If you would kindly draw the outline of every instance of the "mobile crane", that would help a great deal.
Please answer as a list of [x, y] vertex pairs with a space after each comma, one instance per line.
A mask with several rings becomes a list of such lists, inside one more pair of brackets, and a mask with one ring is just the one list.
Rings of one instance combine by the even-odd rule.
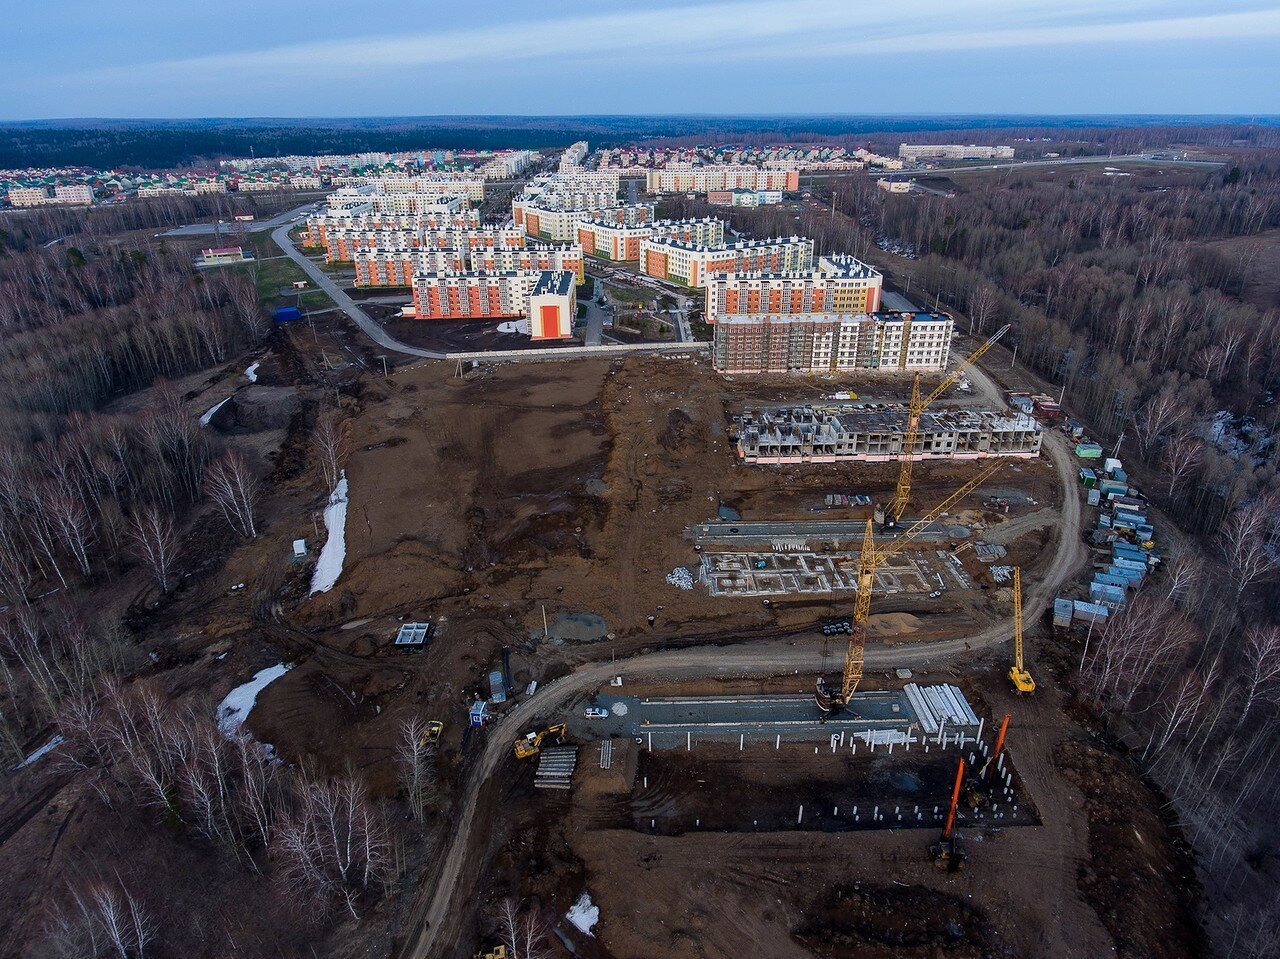
[[989, 465], [886, 545], [878, 547], [874, 540], [874, 526], [872, 520], [867, 520], [862, 549], [859, 558], [852, 629], [846, 650], [841, 682], [838, 688], [828, 682], [825, 676], [819, 676], [815, 690], [815, 701], [824, 722], [828, 715], [845, 709], [863, 674], [866, 632], [876, 569], [900, 551], [931, 525], [934, 519], [967, 494], [994, 475], [1005, 464], [1002, 459]]
[[1024, 664], [1023, 648], [1022, 601], [1020, 578], [1020, 567], [1013, 568], [1014, 631], [1014, 662], [1008, 674], [1015, 692], [1020, 695], [1032, 694], [1036, 688], [1034, 680]]
[[[904, 435], [900, 458], [900, 471], [894, 498], [885, 514], [885, 525], [890, 528], [895, 526], [907, 508], [911, 488], [913, 464], [919, 435], [920, 418], [925, 409], [955, 383], [966, 369], [981, 358], [1011, 327], [1007, 324], [998, 330], [954, 369], [927, 397], [921, 398], [920, 374], [916, 375], [913, 382], [912, 395], [908, 409], [907, 427]], [[905, 363], [906, 341], [905, 329], [903, 352]]]

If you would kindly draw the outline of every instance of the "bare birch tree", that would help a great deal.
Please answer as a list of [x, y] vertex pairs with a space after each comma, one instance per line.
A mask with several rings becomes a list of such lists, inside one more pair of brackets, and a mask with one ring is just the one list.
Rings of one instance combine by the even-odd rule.
[[1267, 497], [1247, 502], [1235, 510], [1221, 527], [1218, 537], [1219, 546], [1227, 562], [1234, 598], [1237, 603], [1247, 589], [1267, 575], [1273, 563], [1266, 549], [1266, 538], [1277, 504]]
[[337, 410], [326, 408], [319, 415], [313, 435], [313, 440], [326, 491], [336, 488], [346, 454], [346, 433], [343, 419]]
[[163, 593], [167, 595], [173, 587], [174, 565], [178, 550], [178, 543], [173, 515], [154, 505], [149, 504], [140, 507], [135, 511], [130, 523], [129, 532], [135, 554], [144, 564]]
[[431, 798], [435, 783], [435, 746], [427, 741], [427, 723], [419, 717], [414, 716], [403, 721], [400, 726], [395, 755], [400, 782], [413, 816], [419, 823], [424, 819], [426, 807]]
[[54, 954], [65, 959], [97, 959], [102, 956], [111, 959], [145, 959], [156, 934], [155, 925], [138, 898], [118, 881], [94, 880], [82, 888], [70, 887], [69, 892], [70, 903], [56, 905], [46, 925], [46, 939]]
[[509, 959], [550, 959], [555, 954], [547, 941], [550, 930], [535, 909], [527, 908], [522, 910], [512, 898], [506, 898], [499, 907], [500, 936], [507, 949]]
[[257, 533], [255, 515], [258, 492], [257, 484], [243, 456], [230, 449], [224, 456], [209, 465], [205, 474], [205, 488], [218, 506], [232, 529], [246, 538], [253, 539]]

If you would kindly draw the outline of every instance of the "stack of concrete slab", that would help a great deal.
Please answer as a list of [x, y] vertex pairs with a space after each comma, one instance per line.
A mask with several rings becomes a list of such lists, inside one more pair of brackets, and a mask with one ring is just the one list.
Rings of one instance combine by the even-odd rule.
[[576, 767], [578, 748], [574, 746], [558, 746], [543, 748], [539, 755], [539, 764], [534, 783], [536, 788], [567, 790], [571, 788], [571, 779]]
[[912, 683], [904, 686], [904, 692], [922, 730], [927, 734], [936, 734], [945, 722], [947, 728], [977, 726], [979, 721], [961, 690], [953, 685], [922, 686]]

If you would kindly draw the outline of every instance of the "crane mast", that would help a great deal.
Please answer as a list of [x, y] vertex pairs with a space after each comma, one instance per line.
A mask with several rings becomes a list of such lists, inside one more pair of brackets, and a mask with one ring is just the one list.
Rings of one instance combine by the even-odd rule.
[[824, 717], [847, 706], [863, 675], [866, 634], [876, 570], [888, 559], [900, 551], [931, 525], [934, 519], [1001, 469], [1005, 461], [995, 460], [904, 531], [893, 541], [883, 546], [877, 546], [874, 540], [874, 526], [872, 520], [867, 521], [861, 552], [859, 556], [852, 629], [846, 650], [840, 686], [836, 690], [822, 675], [818, 678], [815, 690], [815, 702]]
[[[954, 369], [930, 394], [922, 398], [920, 386], [920, 374], [916, 374], [913, 382], [911, 399], [908, 408], [907, 423], [900, 454], [900, 471], [894, 498], [890, 505], [886, 519], [887, 525], [895, 525], [907, 508], [911, 488], [913, 464], [918, 440], [921, 415], [925, 409], [955, 383], [966, 369], [978, 360], [1011, 328], [1007, 324], [998, 330]], [[901, 366], [905, 366], [906, 352], [906, 334], [904, 329], [904, 341]]]
[[1020, 574], [1020, 567], [1014, 567], [1013, 572], [1014, 632], [1014, 663], [1009, 672], [1009, 677], [1016, 693], [1024, 695], [1035, 691], [1035, 684], [1031, 675], [1024, 665], [1022, 614], [1022, 600]]

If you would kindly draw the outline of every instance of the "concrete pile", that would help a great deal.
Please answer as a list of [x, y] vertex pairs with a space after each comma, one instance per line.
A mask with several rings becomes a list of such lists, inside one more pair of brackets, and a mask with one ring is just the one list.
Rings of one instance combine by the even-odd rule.
[[935, 734], [942, 728], [943, 722], [949, 728], [978, 725], [978, 719], [960, 689], [952, 685], [922, 686], [911, 682], [904, 687], [904, 692], [922, 730], [927, 734]]
[[543, 747], [539, 755], [539, 764], [535, 779], [535, 788], [567, 790], [571, 788], [571, 779], [576, 767], [578, 748], [574, 746]]

